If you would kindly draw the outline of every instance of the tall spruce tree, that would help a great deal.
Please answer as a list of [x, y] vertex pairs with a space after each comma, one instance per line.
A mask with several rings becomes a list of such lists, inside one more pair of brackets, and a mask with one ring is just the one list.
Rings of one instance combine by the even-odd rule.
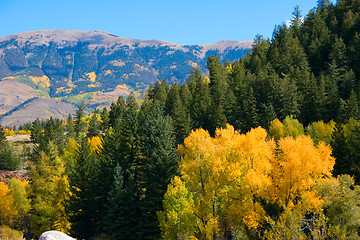
[[202, 76], [200, 69], [199, 68], [196, 72], [196, 88], [194, 92], [190, 112], [193, 123], [192, 124], [194, 128], [199, 128], [201, 127], [205, 129], [208, 129], [210, 125], [209, 120], [211, 101], [210, 93], [209, 84]]
[[77, 149], [76, 158], [74, 162], [73, 168], [69, 170], [70, 199], [67, 206], [67, 211], [69, 215], [69, 220], [71, 224], [71, 235], [80, 239], [90, 239], [96, 236], [100, 233], [100, 224], [103, 219], [101, 218], [100, 205], [98, 194], [98, 186], [103, 184], [100, 179], [97, 178], [98, 174], [98, 168], [96, 152], [91, 151], [87, 141], [83, 140], [80, 147]]
[[100, 128], [102, 132], [105, 132], [107, 128], [108, 130], [109, 124], [109, 112], [106, 107], [104, 107], [100, 114], [102, 122], [101, 123], [101, 128]]
[[178, 165], [177, 167], [178, 156], [175, 151], [176, 147], [172, 128], [168, 118], [164, 116], [159, 103], [156, 102], [150, 105], [152, 106], [147, 108], [147, 112], [141, 113], [147, 116], [142, 124], [143, 150], [143, 163], [142, 174], [143, 180], [144, 198], [142, 201], [142, 216], [140, 224], [140, 239], [160, 239], [160, 231], [156, 212], [162, 210], [162, 199], [171, 178], [175, 176], [178, 172]]
[[125, 110], [125, 98], [124, 100], [123, 96], [119, 96], [116, 102], [117, 103], [111, 103], [109, 114], [109, 125], [114, 128], [115, 127], [117, 123], [122, 117]]
[[[98, 187], [99, 197], [100, 201], [105, 208], [111, 206], [116, 206], [114, 211], [106, 213], [106, 215], [102, 215], [105, 220], [102, 227], [103, 231], [112, 237], [117, 236], [115, 239], [139, 239], [138, 235], [140, 218], [140, 199], [141, 195], [140, 176], [139, 170], [141, 169], [141, 151], [139, 131], [139, 110], [137, 102], [132, 92], [127, 99], [125, 109], [121, 119], [116, 125], [112, 131], [108, 131], [104, 138], [102, 156], [100, 162], [100, 169], [99, 173], [103, 184]], [[116, 174], [114, 177], [114, 171], [117, 165], [121, 170], [121, 177], [122, 181], [121, 192], [121, 202], [112, 202], [114, 197], [108, 195], [111, 186], [116, 185]], [[107, 225], [109, 220], [118, 217], [116, 228]], [[115, 215], [120, 213], [124, 215]]]
[[180, 88], [178, 84], [172, 84], [172, 85], [169, 91], [166, 103], [166, 109], [165, 113], [169, 115], [173, 121], [173, 125], [176, 137], [176, 139], [177, 143], [181, 144], [186, 136], [190, 133], [190, 117], [184, 106], [180, 96]]
[[106, 235], [112, 239], [127, 239], [126, 237], [131, 233], [129, 229], [124, 228], [123, 225], [126, 221], [129, 216], [126, 215], [126, 211], [123, 211], [126, 209], [124, 195], [125, 195], [123, 173], [122, 169], [118, 164], [114, 170], [114, 180], [109, 191], [107, 198], [108, 202], [106, 208], [106, 212], [104, 218], [104, 230], [106, 233]]
[[67, 119], [67, 123], [65, 129], [67, 138], [73, 138], [74, 140], [75, 136], [74, 122], [71, 114], [69, 114]]
[[76, 111], [75, 116], [75, 131], [76, 137], [79, 137], [80, 135], [83, 131], [85, 127], [85, 123], [82, 120], [82, 119], [85, 115], [84, 111], [85, 107], [85, 106], [84, 102], [82, 102]]
[[99, 115], [97, 111], [94, 111], [94, 112], [91, 117], [89, 124], [87, 133], [87, 137], [90, 138], [101, 135], [100, 134], [100, 122], [98, 120], [98, 115]]

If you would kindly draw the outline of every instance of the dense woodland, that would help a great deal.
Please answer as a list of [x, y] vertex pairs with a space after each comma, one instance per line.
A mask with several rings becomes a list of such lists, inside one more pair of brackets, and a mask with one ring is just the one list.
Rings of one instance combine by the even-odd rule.
[[[360, 74], [358, 66], [360, 59], [360, 2], [339, 0], [336, 5], [323, 0], [303, 19], [296, 6], [291, 26], [281, 25], [276, 27], [271, 40], [257, 36], [252, 52], [239, 61], [222, 64], [217, 56], [209, 56], [207, 63], [208, 74], [193, 68], [188, 80], [181, 84], [174, 83], [170, 85], [164, 80], [150, 87], [145, 98], [138, 101], [132, 93], [126, 100], [122, 96], [107, 109], [96, 110], [89, 117], [84, 114], [84, 105], [80, 105], [75, 116], [69, 116], [66, 120], [50, 119], [43, 121], [38, 120], [22, 128], [31, 130], [32, 152], [27, 154], [28, 181], [13, 179], [6, 183], [0, 182], [0, 205], [2, 230], [15, 233], [21, 231], [26, 239], [37, 238], [42, 232], [52, 229], [63, 231], [79, 239], [359, 239], [360, 217], [360, 114], [359, 110]], [[0, 128], [0, 165], [2, 169], [14, 169], [20, 162]]]

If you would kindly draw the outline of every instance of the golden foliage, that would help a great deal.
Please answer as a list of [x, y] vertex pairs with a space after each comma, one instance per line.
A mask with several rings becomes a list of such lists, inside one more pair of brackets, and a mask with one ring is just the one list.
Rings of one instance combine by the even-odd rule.
[[1, 224], [10, 225], [12, 220], [17, 213], [14, 207], [14, 201], [13, 197], [10, 193], [10, 191], [8, 187], [4, 182], [0, 182], [0, 207], [1, 213], [0, 211], [1, 220]]
[[110, 70], [106, 70], [104, 73], [105, 76], [113, 74], [112, 73], [112, 71]]
[[96, 152], [100, 151], [102, 147], [102, 143], [101, 139], [97, 136], [95, 136], [90, 139], [91, 138], [88, 138], [88, 142], [89, 148], [91, 152]]
[[4, 131], [4, 135], [7, 136], [14, 136], [15, 134], [14, 130], [10, 129], [10, 130], [7, 128], [5, 128]]
[[85, 74], [89, 80], [91, 82], [95, 82], [96, 81], [96, 77], [97, 77], [95, 73], [96, 72], [90, 72]]
[[11, 228], [5, 225], [4, 225], [0, 227], [0, 239], [3, 240], [23, 240], [26, 238], [23, 238], [23, 234], [22, 232]]
[[[179, 146], [178, 150], [182, 155], [180, 163], [181, 181], [193, 199], [193, 207], [189, 213], [196, 217], [195, 223], [200, 235], [207, 239], [211, 239], [222, 231], [221, 226], [225, 221], [227, 227], [241, 231], [245, 225], [247, 229], [256, 229], [265, 221], [275, 228], [278, 225], [287, 224], [288, 219], [295, 217], [301, 221], [301, 216], [307, 212], [321, 213], [324, 202], [314, 189], [316, 184], [324, 178], [331, 178], [331, 174], [335, 161], [331, 154], [331, 148], [320, 142], [316, 147], [310, 136], [300, 135], [304, 128], [289, 116], [286, 123], [286, 127], [278, 120], [273, 121], [270, 130], [277, 140], [277, 144], [267, 137], [267, 132], [261, 127], [256, 128], [245, 134], [241, 134], [228, 124], [226, 129], [217, 129], [214, 138], [210, 136], [208, 132], [202, 129], [194, 130], [184, 141], [184, 145]], [[263, 207], [263, 201], [276, 205], [281, 209], [286, 209], [281, 216], [282, 222], [275, 223], [269, 217]], [[169, 186], [167, 194], [174, 190], [174, 186]], [[283, 135], [290, 135], [284, 139]]]
[[12, 80], [17, 78], [14, 76], [10, 76], [2, 78], [2, 80]]
[[325, 177], [331, 177], [331, 172], [335, 163], [335, 159], [331, 155], [331, 149], [322, 142], [319, 143], [318, 147], [315, 147], [312, 139], [308, 136], [301, 136], [295, 139], [288, 137], [279, 140], [279, 152], [273, 165], [277, 166], [272, 173], [274, 182], [271, 195], [276, 196], [276, 202], [281, 206], [289, 207], [289, 204], [296, 204], [296, 199], [301, 197], [305, 193], [307, 197], [311, 196], [307, 192], [312, 190], [317, 181]]
[[125, 66], [125, 62], [120, 61], [116, 60], [114, 60], [110, 62], [113, 66], [120, 67], [121, 67]]
[[17, 133], [17, 135], [27, 135], [31, 134], [31, 131], [29, 130], [19, 130]]
[[36, 85], [39, 85], [45, 88], [49, 88], [51, 86], [50, 81], [50, 79], [45, 75], [41, 77], [39, 77], [29, 76], [29, 79], [33, 81]]

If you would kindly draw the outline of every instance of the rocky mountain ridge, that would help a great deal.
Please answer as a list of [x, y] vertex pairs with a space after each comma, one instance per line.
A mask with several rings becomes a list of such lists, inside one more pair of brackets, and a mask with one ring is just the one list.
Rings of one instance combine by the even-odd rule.
[[223, 62], [227, 59], [233, 61], [242, 57], [251, 49], [253, 41], [240, 42], [236, 41], [221, 41], [213, 44], [203, 45], [182, 45], [164, 41], [152, 40], [142, 40], [119, 37], [103, 31], [49, 30], [41, 30], [21, 33], [0, 38], [0, 116], [33, 97], [52, 98], [58, 101], [64, 101], [69, 103], [78, 104], [83, 101], [93, 108], [108, 105], [120, 95], [127, 96], [131, 90], [141, 95], [149, 85], [166, 78], [168, 82], [181, 82], [186, 81], [192, 68], [199, 66], [205, 72], [207, 56], [217, 54]]

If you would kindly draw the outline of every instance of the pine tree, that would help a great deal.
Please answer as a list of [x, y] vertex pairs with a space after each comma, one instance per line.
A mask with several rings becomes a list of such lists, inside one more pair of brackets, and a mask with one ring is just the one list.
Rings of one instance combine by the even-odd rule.
[[174, 107], [175, 103], [180, 96], [180, 87], [178, 83], [173, 83], [170, 87], [169, 92], [168, 92], [166, 100], [164, 109], [165, 115], [169, 115], [171, 111]]
[[165, 106], [167, 98], [168, 90], [169, 90], [168, 87], [166, 79], [162, 80], [164, 81], [157, 81], [155, 84], [154, 88], [150, 91], [148, 96], [150, 100], [154, 100], [158, 101], [163, 109], [165, 108]]
[[156, 239], [160, 238], [160, 231], [158, 222], [156, 212], [162, 210], [162, 199], [171, 178], [175, 176], [178, 172], [178, 167], [177, 165], [178, 157], [175, 151], [176, 148], [174, 139], [174, 135], [168, 118], [164, 117], [159, 104], [155, 103], [147, 113], [145, 121], [142, 124], [142, 136], [144, 140], [143, 145], [143, 168], [142, 172], [143, 180], [143, 189], [145, 189], [145, 196], [142, 202], [142, 216], [140, 230], [140, 239]]
[[125, 101], [123, 97], [124, 96], [119, 96], [116, 103], [111, 103], [109, 114], [109, 125], [114, 128], [116, 126], [117, 122], [121, 120], [122, 117], [125, 110]]
[[3, 126], [0, 125], [0, 145], [2, 145], [6, 140], [6, 138]]
[[346, 115], [344, 119], [345, 120], [349, 119], [350, 117], [355, 119], [359, 119], [360, 118], [359, 105], [358, 101], [358, 97], [354, 90], [352, 90], [349, 97], [346, 102]]
[[96, 159], [96, 153], [90, 151], [87, 141], [84, 140], [81, 145], [77, 150], [76, 157], [73, 168], [69, 170], [69, 171], [70, 199], [67, 206], [67, 211], [69, 215], [69, 220], [71, 223], [71, 235], [77, 238], [84, 239], [89, 239], [99, 234], [100, 222], [103, 220], [98, 216], [101, 216], [99, 207], [100, 205], [98, 197], [98, 186], [102, 184], [101, 179], [97, 179], [98, 173], [98, 167]]
[[[111, 217], [118, 217], [121, 224], [116, 225], [116, 229], [109, 226], [105, 221], [102, 227], [107, 234], [118, 236], [114, 239], [138, 239], [137, 233], [139, 229], [140, 206], [139, 206], [141, 191], [139, 170], [141, 169], [141, 151], [139, 131], [139, 109], [134, 95], [131, 93], [128, 98], [126, 104], [126, 108], [121, 119], [116, 125], [112, 132], [107, 132], [104, 139], [102, 155], [100, 161], [100, 165], [99, 178], [101, 178], [102, 184], [98, 186], [99, 200], [104, 207], [115, 203], [110, 203], [108, 192], [115, 180], [113, 172], [117, 165], [122, 169], [122, 202], [116, 203], [120, 206], [116, 208], [124, 214]], [[109, 216], [103, 216], [105, 219], [109, 220]], [[114, 232], [109, 232], [111, 227]], [[102, 216], [100, 212], [99, 218]]]
[[185, 82], [180, 88], [180, 94], [181, 100], [188, 114], [190, 114], [190, 110], [192, 99], [192, 94], [189, 88], [187, 83]]
[[80, 135], [83, 131], [85, 127], [85, 123], [82, 120], [83, 117], [85, 116], [84, 111], [85, 106], [84, 102], [82, 102], [76, 111], [75, 118], [75, 131], [76, 137], [79, 137]]
[[71, 114], [69, 114], [67, 120], [66, 129], [65, 127], [66, 133], [67, 138], [73, 138], [74, 140], [75, 136], [74, 122]]
[[242, 132], [246, 132], [250, 130], [252, 128], [254, 128], [258, 126], [258, 117], [256, 105], [256, 100], [254, 97], [253, 92], [253, 88], [252, 90], [251, 86], [244, 100], [243, 101], [243, 109], [241, 119], [242, 124], [241, 128], [240, 128]]
[[130, 229], [124, 228], [125, 223], [129, 216], [126, 215], [126, 207], [124, 199], [125, 192], [124, 187], [123, 172], [121, 166], [117, 165], [114, 170], [114, 180], [109, 191], [108, 198], [108, 203], [106, 207], [106, 213], [104, 219], [104, 229], [107, 235], [112, 239], [127, 239], [130, 232], [131, 234]]
[[215, 106], [224, 105], [225, 91], [226, 91], [225, 86], [225, 79], [224, 70], [222, 65], [218, 56], [214, 56], [210, 56], [207, 61], [207, 67], [209, 71], [210, 81], [210, 86], [209, 84], [213, 105]]
[[192, 68], [190, 74], [188, 81], [188, 86], [190, 91], [192, 95], [193, 96], [194, 96], [196, 92], [197, 84], [199, 78], [202, 78], [202, 73], [200, 68], [199, 66], [196, 68]]
[[280, 107], [276, 110], [279, 114], [280, 119], [284, 119], [287, 115], [292, 115], [296, 118], [299, 114], [300, 113], [299, 108], [297, 91], [297, 87], [295, 83], [289, 79], [286, 75], [283, 79], [279, 79], [279, 89], [278, 87], [279, 95], [279, 103]]
[[300, 28], [302, 24], [302, 19], [300, 7], [297, 5], [296, 5], [292, 14], [293, 15], [293, 19], [291, 21], [291, 29], [293, 32], [294, 37], [300, 38]]
[[104, 107], [100, 115], [101, 117], [102, 122], [101, 123], [101, 131], [104, 132], [105, 132], [106, 128], [107, 130], [109, 126], [109, 112], [106, 107]]
[[44, 144], [43, 129], [41, 122], [39, 119], [37, 119], [32, 123], [31, 130], [31, 138], [32, 142], [38, 144], [38, 145], [42, 145]]
[[351, 167], [351, 160], [349, 157], [350, 150], [348, 145], [347, 140], [344, 134], [343, 127], [338, 122], [333, 133], [333, 141], [331, 142], [331, 146], [333, 150], [332, 154], [336, 159], [334, 167], [334, 175], [337, 176], [343, 174], [352, 174]]
[[89, 124], [87, 135], [88, 138], [91, 138], [96, 136], [100, 136], [100, 124], [98, 120], [98, 114], [96, 110], [91, 117]]
[[271, 103], [267, 103], [269, 104], [263, 105], [264, 111], [264, 119], [260, 119], [261, 122], [262, 120], [261, 126], [263, 126], [267, 129], [268, 129], [271, 123], [275, 118], [276, 120], [276, 114], [274, 109]]
[[166, 104], [166, 113], [170, 116], [173, 121], [174, 130], [176, 135], [176, 139], [177, 143], [181, 144], [186, 136], [190, 133], [190, 117], [186, 110], [180, 97], [180, 89], [178, 85], [179, 84], [173, 84], [169, 91]]
[[44, 136], [43, 148], [42, 148], [47, 154], [47, 147], [49, 142], [53, 142], [59, 148], [57, 149], [62, 149], [65, 145], [65, 133], [64, 135], [65, 130], [61, 120], [50, 117], [50, 118], [45, 121], [43, 137]]
[[209, 120], [210, 109], [211, 103], [210, 91], [208, 83], [204, 80], [200, 73], [199, 73], [195, 76], [197, 76], [196, 83], [196, 89], [194, 93], [190, 111], [191, 117], [193, 124], [192, 124], [194, 128], [199, 128], [201, 127], [205, 129], [208, 129], [210, 125]]

